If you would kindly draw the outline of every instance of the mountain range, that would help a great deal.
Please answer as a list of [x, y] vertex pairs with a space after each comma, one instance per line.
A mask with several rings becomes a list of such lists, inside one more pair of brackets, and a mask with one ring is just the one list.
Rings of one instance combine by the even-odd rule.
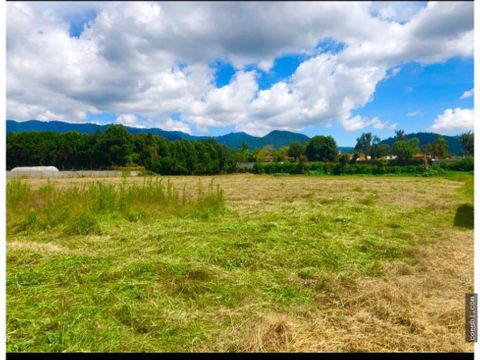
[[[243, 143], [247, 143], [251, 150], [265, 146], [270, 145], [277, 149], [283, 146], [289, 145], [291, 142], [296, 141], [303, 143], [309, 139], [307, 135], [286, 131], [275, 130], [262, 137], [253, 136], [243, 132], [230, 133], [225, 135], [214, 137], [218, 143], [226, 145], [233, 149], [240, 149]], [[101, 125], [90, 123], [70, 123], [59, 121], [46, 121], [32, 120], [19, 122], [14, 120], [7, 120], [7, 133], [12, 132], [45, 131], [60, 132], [77, 131], [81, 133], [92, 134], [98, 131], [105, 131], [109, 125]], [[133, 134], [150, 133], [164, 137], [169, 140], [174, 141], [182, 139], [193, 140], [191, 141], [206, 139], [209, 137], [205, 136], [194, 136], [178, 131], [167, 131], [156, 128], [138, 128], [125, 126], [126, 130]]]
[[[218, 143], [226, 145], [233, 149], [240, 149], [243, 143], [247, 143], [250, 150], [270, 145], [277, 149], [283, 146], [286, 146], [295, 141], [303, 143], [311, 138], [303, 134], [287, 131], [275, 130], [262, 137], [258, 137], [250, 135], [244, 132], [236, 132], [214, 137]], [[7, 120], [6, 125], [6, 133], [13, 132], [44, 131], [60, 132], [77, 131], [81, 133], [93, 134], [98, 131], [105, 131], [109, 125], [101, 125], [90, 123], [71, 123], [59, 121], [46, 121], [32, 120], [19, 122], [14, 120]], [[157, 128], [138, 128], [125, 126], [126, 130], [133, 134], [150, 133], [164, 137], [169, 140], [173, 141], [184, 139], [195, 141], [209, 138], [206, 136], [195, 136], [179, 131], [168, 131]], [[459, 136], [444, 136], [449, 146], [449, 153], [457, 155], [461, 155], [463, 150]], [[432, 143], [440, 134], [419, 132], [405, 135], [407, 139], [417, 137], [420, 141], [420, 145]], [[395, 139], [391, 137], [382, 141], [381, 143], [393, 146]], [[352, 151], [353, 147], [340, 146], [339, 149], [342, 153]]]

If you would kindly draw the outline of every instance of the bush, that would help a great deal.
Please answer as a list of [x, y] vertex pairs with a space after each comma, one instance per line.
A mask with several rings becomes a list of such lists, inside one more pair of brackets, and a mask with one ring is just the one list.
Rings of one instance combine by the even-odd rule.
[[466, 157], [454, 162], [444, 162], [438, 165], [443, 169], [447, 170], [460, 171], [473, 171], [474, 169], [474, 158], [472, 157]]
[[443, 168], [439, 167], [432, 167], [422, 173], [423, 178], [424, 177], [428, 177], [441, 175], [445, 174], [445, 170]]
[[[390, 161], [390, 165], [397, 166], [395, 165], [402, 166], [415, 165], [419, 166], [423, 166], [424, 164], [424, 159], [420, 158], [411, 159], [407, 160], [402, 160], [398, 158]], [[432, 163], [431, 159], [428, 159], [428, 163], [431, 164], [433, 164]]]
[[265, 164], [256, 163], [253, 168], [251, 172], [258, 174], [278, 174], [282, 173], [287, 174], [302, 174], [302, 166], [300, 163], [290, 162], [278, 163], [280, 162], [273, 162]]
[[325, 163], [323, 162], [314, 162], [309, 164], [309, 170], [314, 171], [320, 172], [321, 173], [325, 173]]

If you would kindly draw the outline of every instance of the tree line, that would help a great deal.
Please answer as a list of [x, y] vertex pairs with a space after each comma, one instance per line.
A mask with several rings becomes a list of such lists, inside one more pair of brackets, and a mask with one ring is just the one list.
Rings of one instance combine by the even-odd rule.
[[[444, 137], [440, 135], [430, 144], [426, 144], [420, 147], [420, 142], [418, 138], [407, 139], [404, 130], [397, 130], [395, 133], [395, 141], [392, 148], [389, 145], [380, 143], [380, 139], [370, 133], [364, 133], [357, 139], [357, 143], [355, 149], [374, 159], [376, 159], [391, 155], [397, 156], [400, 161], [408, 161], [414, 154], [419, 153], [423, 154], [429, 157], [444, 159], [450, 157], [448, 150], [448, 144]], [[473, 156], [474, 146], [474, 136], [472, 132], [468, 132], [460, 135], [460, 141], [463, 147], [465, 156]]]
[[155, 173], [179, 175], [192, 174], [214, 174], [233, 171], [235, 167], [233, 153], [227, 146], [218, 144], [212, 139], [201, 141], [190, 141], [186, 140], [170, 141], [160, 136], [149, 134], [131, 134], [121, 125], [111, 125], [103, 132], [98, 132], [94, 134], [83, 134], [76, 132], [57, 133], [53, 132], [33, 132], [11, 133], [7, 134], [7, 170], [19, 166], [55, 166], [61, 170], [78, 170], [89, 169], [102, 170], [125, 166], [142, 166]]
[[[389, 157], [396, 157], [396, 163], [400, 164], [405, 164], [412, 160], [413, 156], [418, 153], [425, 154], [427, 157], [444, 159], [450, 157], [448, 150], [448, 144], [444, 137], [440, 135], [437, 139], [430, 144], [420, 146], [420, 140], [417, 138], [407, 139], [404, 130], [397, 130], [395, 136], [395, 141], [392, 147], [387, 144], [382, 144], [380, 138], [370, 133], [363, 133], [357, 140], [353, 153], [347, 154], [339, 154], [338, 148], [334, 139], [330, 136], [316, 136], [305, 143], [293, 142], [289, 145], [276, 150], [271, 146], [267, 146], [263, 148], [248, 152], [248, 147], [245, 143], [240, 153], [240, 158], [244, 161], [266, 162], [273, 161], [283, 161], [287, 160], [300, 161], [344, 162], [349, 161], [353, 163], [362, 156], [373, 160]], [[464, 149], [464, 156], [473, 156], [473, 149], [474, 137], [472, 132], [461, 134], [460, 141]]]
[[[444, 138], [440, 136], [431, 144], [420, 147], [418, 139], [406, 139], [404, 131], [397, 131], [393, 147], [380, 143], [380, 139], [370, 133], [364, 133], [358, 138], [353, 154], [340, 154], [335, 140], [330, 136], [315, 136], [304, 144], [294, 142], [277, 150], [270, 146], [250, 151], [245, 143], [240, 150], [233, 150], [222, 144], [218, 144], [213, 138], [195, 141], [184, 140], [170, 141], [161, 136], [150, 134], [131, 134], [121, 125], [110, 125], [105, 131], [92, 134], [83, 134], [75, 131], [63, 133], [51, 132], [26, 132], [18, 133], [12, 132], [7, 134], [7, 169], [22, 166], [55, 166], [61, 170], [81, 170], [85, 169], [100, 170], [129, 166], [141, 166], [150, 171], [160, 174], [183, 175], [196, 175], [235, 172], [237, 162], [279, 162], [288, 160], [299, 164], [302, 169], [305, 162], [340, 163], [338, 164], [355, 163], [361, 154], [376, 159], [395, 154], [398, 164], [407, 164], [417, 152], [421, 152], [435, 157], [448, 158], [448, 146]], [[466, 156], [473, 156], [473, 133], [462, 134], [461, 140]]]

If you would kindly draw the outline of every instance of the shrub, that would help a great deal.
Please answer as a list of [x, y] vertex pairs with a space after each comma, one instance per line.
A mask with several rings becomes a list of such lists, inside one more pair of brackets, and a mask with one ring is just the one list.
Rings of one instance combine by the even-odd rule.
[[444, 162], [438, 165], [442, 168], [446, 170], [463, 171], [473, 171], [474, 169], [474, 158], [469, 156], [470, 157], [466, 157], [454, 162]]
[[428, 177], [441, 175], [445, 174], [445, 170], [443, 168], [439, 167], [432, 167], [422, 173], [423, 178], [424, 177]]
[[[287, 162], [283, 163], [273, 162], [265, 164], [256, 163], [250, 171], [259, 174], [275, 174], [275, 176], [281, 176], [278, 174], [300, 174], [305, 173], [312, 176], [325, 175], [365, 175], [404, 174], [416, 174], [421, 175], [426, 172], [423, 159], [412, 159], [403, 161], [373, 160], [363, 161], [354, 163], [343, 161], [335, 163], [314, 162], [304, 163], [295, 163]], [[440, 164], [441, 168], [446, 170], [463, 171], [473, 171], [473, 158], [470, 157], [454, 162]], [[425, 176], [433, 176], [433, 174], [443, 174], [437, 166], [435, 171], [428, 172]], [[302, 165], [304, 170], [302, 173]]]
[[309, 164], [309, 169], [312, 171], [316, 171], [324, 173], [325, 171], [325, 163], [323, 162], [314, 162]]

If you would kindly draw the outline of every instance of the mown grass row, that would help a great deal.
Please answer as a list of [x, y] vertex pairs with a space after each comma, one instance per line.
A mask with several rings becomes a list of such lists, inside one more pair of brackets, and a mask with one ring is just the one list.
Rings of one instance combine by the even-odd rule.
[[15, 179], [7, 183], [7, 232], [12, 233], [33, 230], [50, 229], [60, 227], [67, 233], [83, 235], [100, 232], [100, 221], [105, 220], [115, 220], [124, 219], [130, 221], [140, 221], [166, 215], [206, 217], [224, 210], [224, 201], [223, 190], [211, 182], [205, 190], [199, 181], [195, 194], [188, 192], [185, 186], [179, 192], [169, 180], [165, 185], [161, 179], [146, 178], [143, 184], [129, 183], [123, 182], [119, 185], [105, 184], [100, 182], [64, 187], [56, 187], [50, 182], [38, 189], [33, 189], [23, 180]]

